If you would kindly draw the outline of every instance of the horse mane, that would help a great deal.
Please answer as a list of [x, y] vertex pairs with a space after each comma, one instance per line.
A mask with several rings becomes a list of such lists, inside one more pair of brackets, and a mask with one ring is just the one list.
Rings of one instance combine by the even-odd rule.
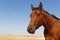
[[60, 20], [59, 18], [58, 18], [54, 15], [47, 12], [48, 11], [42, 10], [45, 12], [58, 20]]

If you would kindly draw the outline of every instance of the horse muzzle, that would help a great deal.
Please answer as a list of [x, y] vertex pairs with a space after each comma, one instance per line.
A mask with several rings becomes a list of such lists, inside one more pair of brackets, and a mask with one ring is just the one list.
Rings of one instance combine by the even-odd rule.
[[35, 32], [35, 27], [31, 26], [28, 26], [27, 30], [30, 34], [34, 34]]

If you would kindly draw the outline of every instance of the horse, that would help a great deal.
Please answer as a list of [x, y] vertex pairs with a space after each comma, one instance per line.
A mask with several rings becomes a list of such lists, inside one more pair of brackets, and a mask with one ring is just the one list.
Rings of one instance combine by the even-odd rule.
[[44, 29], [44, 34], [45, 40], [60, 40], [60, 19], [58, 18], [54, 15], [49, 13], [43, 9], [43, 5], [42, 2], [40, 2], [39, 7], [35, 7], [31, 4], [32, 13], [30, 15], [30, 20], [29, 24], [27, 28], [27, 30], [30, 34], [34, 34], [37, 29], [41, 26], [43, 25]]

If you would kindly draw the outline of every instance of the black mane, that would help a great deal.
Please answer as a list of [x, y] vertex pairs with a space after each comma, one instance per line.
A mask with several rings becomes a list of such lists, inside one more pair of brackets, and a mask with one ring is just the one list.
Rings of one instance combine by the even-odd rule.
[[[47, 13], [53, 17], [57, 19], [60, 20], [59, 18], [56, 17], [55, 15], [51, 14], [46, 11], [45, 12]], [[43, 10], [44, 11], [44, 10]]]
[[52, 14], [53, 17], [59, 20], [60, 20], [60, 19], [56, 17], [56, 16]]

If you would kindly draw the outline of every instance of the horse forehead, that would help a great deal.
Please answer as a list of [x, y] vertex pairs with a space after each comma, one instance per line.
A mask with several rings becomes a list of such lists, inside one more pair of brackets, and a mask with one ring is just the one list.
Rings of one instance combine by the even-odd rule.
[[34, 10], [33, 13], [35, 14], [41, 12], [38, 10]]

